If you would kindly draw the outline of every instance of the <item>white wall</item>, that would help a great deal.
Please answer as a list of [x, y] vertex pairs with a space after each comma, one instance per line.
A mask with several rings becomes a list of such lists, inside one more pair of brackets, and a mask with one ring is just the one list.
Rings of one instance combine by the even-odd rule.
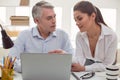
[[[71, 10], [75, 3], [76, 3], [81, 0], [45, 0], [48, 1], [53, 4], [53, 5], [58, 7], [62, 7], [63, 11], [62, 22], [62, 28], [70, 34], [71, 32], [69, 31], [73, 31], [71, 29]], [[119, 23], [120, 19], [120, 4], [119, 6], [120, 0], [103, 0], [105, 1], [101, 0], [88, 0], [90, 1], [95, 5], [100, 8], [116, 8], [117, 10], [117, 18], [116, 27], [116, 31], [118, 35], [119, 40], [120, 42], [120, 35], [119, 37], [120, 33], [120, 26], [119, 28], [120, 24], [120, 21]], [[14, 6], [19, 6], [20, 2], [20, 0], [0, 0], [0, 6], [11, 6], [9, 7]], [[32, 6], [37, 2], [41, 0], [30, 0], [30, 6]]]
[[[64, 8], [63, 9], [62, 24], [62, 28], [70, 34], [71, 32], [69, 31], [73, 31], [71, 29], [71, 10], [75, 3], [76, 3], [81, 0], [45, 0], [48, 1], [54, 5], [55, 6]], [[120, 3], [119, 5], [120, 1], [120, 0], [88, 0], [90, 1], [95, 5], [100, 8], [113, 8], [117, 9], [117, 18], [116, 22], [117, 20], [116, 25], [116, 32], [118, 36], [119, 40], [120, 43]], [[20, 0], [0, 0], [0, 6], [5, 6], [14, 7], [19, 6], [20, 2]], [[30, 6], [32, 6], [37, 2], [41, 0], [30, 0]], [[0, 49], [0, 54], [2, 53], [6, 53], [9, 51], [7, 50]], [[15, 12], [11, 12], [10, 14], [14, 13]]]
[[20, 0], [0, 0], [0, 6], [19, 6]]

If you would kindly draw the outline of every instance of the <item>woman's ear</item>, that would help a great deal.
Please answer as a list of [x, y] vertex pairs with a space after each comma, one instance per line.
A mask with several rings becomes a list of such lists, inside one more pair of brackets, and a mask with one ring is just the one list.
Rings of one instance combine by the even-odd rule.
[[95, 20], [96, 16], [95, 12], [94, 14], [93, 12], [91, 15], [91, 18]]

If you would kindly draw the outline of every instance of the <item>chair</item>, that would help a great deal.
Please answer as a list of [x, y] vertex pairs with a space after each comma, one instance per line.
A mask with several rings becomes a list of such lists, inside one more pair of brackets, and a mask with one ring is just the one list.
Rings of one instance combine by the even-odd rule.
[[116, 65], [117, 61], [117, 59], [118, 49], [116, 52], [116, 57], [114, 62], [113, 65]]

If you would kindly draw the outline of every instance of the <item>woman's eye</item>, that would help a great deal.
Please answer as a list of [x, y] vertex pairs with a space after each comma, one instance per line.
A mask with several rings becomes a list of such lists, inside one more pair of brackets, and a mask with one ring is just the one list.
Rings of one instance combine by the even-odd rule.
[[80, 20], [79, 21], [83, 19], [81, 17], [76, 19]]
[[80, 17], [77, 17], [73, 19], [76, 21], [80, 21], [84, 18]]

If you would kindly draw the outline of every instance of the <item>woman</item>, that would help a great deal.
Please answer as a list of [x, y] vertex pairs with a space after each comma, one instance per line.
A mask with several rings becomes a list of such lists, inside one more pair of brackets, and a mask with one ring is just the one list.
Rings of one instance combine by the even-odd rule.
[[97, 8], [91, 3], [87, 1], [83, 1], [79, 2], [75, 5], [73, 10], [74, 12], [74, 17], [76, 24], [78, 27], [80, 31], [78, 33], [76, 37], [76, 52], [75, 56], [77, 60], [77, 62], [72, 64], [72, 71], [80, 72], [81, 71], [104, 71], [106, 66], [108, 65], [112, 65], [114, 63], [115, 59], [116, 52], [117, 48], [117, 37], [115, 33], [110, 29], [112, 28], [107, 27], [98, 8]]

